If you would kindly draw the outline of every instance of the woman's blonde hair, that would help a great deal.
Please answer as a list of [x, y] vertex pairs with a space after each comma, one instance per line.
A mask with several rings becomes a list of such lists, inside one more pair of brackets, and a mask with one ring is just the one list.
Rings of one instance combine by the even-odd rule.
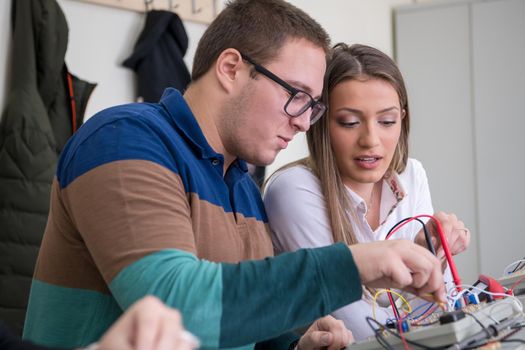
[[329, 129], [330, 95], [334, 88], [341, 82], [356, 79], [380, 79], [392, 84], [398, 95], [401, 108], [405, 112], [402, 121], [400, 137], [392, 160], [387, 171], [401, 173], [406, 168], [408, 156], [409, 112], [406, 88], [401, 73], [393, 60], [382, 52], [372, 47], [358, 44], [350, 46], [341, 43], [334, 46], [328, 63], [324, 81], [322, 100], [328, 107], [325, 116], [310, 128], [307, 134], [307, 139], [310, 155], [309, 157], [294, 163], [304, 165], [310, 168], [319, 178], [326, 203], [326, 207], [332, 230], [334, 241], [354, 245], [357, 241], [351, 225], [351, 220], [356, 220], [355, 211], [350, 204], [348, 194], [337, 167], [335, 156], [331, 144]]

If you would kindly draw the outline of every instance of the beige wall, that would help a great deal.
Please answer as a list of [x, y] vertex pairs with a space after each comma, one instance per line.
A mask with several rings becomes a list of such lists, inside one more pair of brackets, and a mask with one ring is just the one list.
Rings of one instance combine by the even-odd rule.
[[[121, 66], [121, 62], [129, 56], [144, 24], [145, 15], [134, 12], [92, 4], [68, 0], [58, 0], [66, 15], [70, 29], [70, 35], [66, 61], [71, 71], [80, 77], [98, 83], [87, 109], [86, 119], [98, 111], [109, 106], [133, 101], [135, 94], [134, 84], [135, 74], [129, 69]], [[197, 42], [206, 28], [206, 25], [190, 22], [185, 22], [185, 26], [189, 39], [190, 46], [185, 57], [186, 63], [190, 68]]]
[[[86, 118], [100, 110], [107, 107], [132, 101], [134, 94], [134, 75], [131, 70], [121, 67], [120, 63], [130, 54], [135, 41], [142, 28], [144, 16], [134, 12], [69, 0], [58, 0], [67, 18], [70, 29], [70, 35], [66, 61], [71, 71], [83, 79], [98, 83], [86, 111]], [[331, 35], [334, 43], [339, 41], [368, 43], [392, 54], [392, 31], [391, 10], [394, 5], [409, 3], [411, 0], [292, 0], [293, 4], [303, 9], [319, 21]], [[9, 41], [9, 16], [11, 0], [2, 0], [0, 4], [0, 108], [3, 109], [7, 77], [7, 56]], [[307, 150], [303, 135], [299, 135], [278, 157], [275, 163], [269, 167], [269, 172], [286, 163], [307, 155]], [[185, 61], [190, 68], [197, 42], [206, 28], [203, 24], [184, 22], [190, 39], [190, 46]]]

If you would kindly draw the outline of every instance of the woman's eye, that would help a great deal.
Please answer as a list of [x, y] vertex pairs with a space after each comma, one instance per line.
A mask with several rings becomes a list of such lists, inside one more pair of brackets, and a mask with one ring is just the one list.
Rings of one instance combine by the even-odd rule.
[[391, 126], [397, 123], [397, 121], [392, 121], [389, 120], [385, 121], [380, 121], [380, 124], [387, 126]]
[[360, 123], [357, 121], [339, 121], [339, 124], [344, 127], [348, 128], [352, 128], [358, 125]]

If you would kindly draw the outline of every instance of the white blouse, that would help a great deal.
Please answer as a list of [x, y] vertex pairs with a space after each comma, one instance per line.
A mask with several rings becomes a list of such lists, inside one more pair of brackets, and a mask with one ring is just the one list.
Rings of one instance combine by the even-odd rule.
[[[263, 194], [263, 198], [272, 234], [272, 239], [276, 254], [299, 249], [326, 246], [334, 243], [326, 207], [319, 180], [306, 166], [295, 166], [277, 172], [270, 179]], [[409, 159], [405, 171], [400, 174], [395, 174], [383, 180], [380, 208], [380, 226], [373, 232], [366, 219], [367, 206], [365, 201], [357, 194], [347, 187], [352, 206], [354, 206], [358, 221], [351, 223], [358, 242], [367, 242], [384, 240], [390, 228], [403, 219], [421, 214], [433, 214], [433, 210], [426, 172], [420, 162], [414, 159]], [[372, 301], [370, 297], [359, 300], [336, 311], [331, 315], [342, 320], [358, 342], [374, 334], [365, 320], [366, 315], [372, 317]], [[419, 222], [415, 221], [407, 224], [393, 235], [390, 239], [404, 239], [413, 240], [422, 227]], [[382, 323], [393, 316], [390, 307], [375, 306], [376, 320]], [[452, 280], [449, 271], [446, 275], [446, 281]]]

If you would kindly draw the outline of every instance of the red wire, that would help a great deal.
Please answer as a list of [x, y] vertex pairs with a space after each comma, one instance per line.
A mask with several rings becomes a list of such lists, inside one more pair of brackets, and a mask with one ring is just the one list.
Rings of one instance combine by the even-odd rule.
[[458, 292], [462, 290], [461, 285], [461, 280], [457, 271], [457, 269], [453, 259], [445, 236], [440, 222], [436, 218], [431, 215], [421, 214], [423, 215], [418, 215], [411, 218], [407, 220], [394, 229], [384, 240], [389, 239], [393, 234], [406, 224], [418, 218], [422, 218], [423, 217], [432, 219], [436, 225], [439, 236], [443, 249], [445, 253], [445, 256], [450, 267], [453, 278], [456, 288]]
[[396, 306], [395, 305], [392, 295], [390, 291], [388, 291], [387, 294], [394, 314], [394, 316], [399, 323], [401, 319], [401, 318], [398, 311]]
[[68, 92], [69, 94], [71, 111], [72, 125], [72, 133], [75, 133], [77, 129], [76, 106], [76, 102], [74, 96], [74, 92], [73, 85], [72, 76], [68, 71], [67, 76]]
[[[413, 217], [405, 221], [389, 233], [384, 239], [387, 240], [396, 232], [402, 227], [412, 221], [416, 219], [424, 217], [432, 219], [435, 222], [440, 240], [448, 263], [450, 267], [453, 278], [456, 288], [458, 292], [462, 290], [461, 285], [461, 279], [460, 279], [445, 236], [440, 222], [436, 218], [431, 215], [422, 214]], [[387, 292], [393, 311], [395, 316], [398, 321], [398, 327], [399, 333], [405, 349], [408, 350], [410, 349], [402, 331], [401, 319], [400, 318], [394, 303], [391, 293]]]
[[416, 218], [417, 217], [413, 217], [406, 220], [400, 224], [385, 237], [385, 240], [387, 240], [396, 232], [402, 227], [410, 222], [414, 221]]
[[513, 294], [513, 289], [523, 281], [525, 280], [525, 276], [523, 276], [523, 277], [513, 284], [509, 289]]
[[404, 346], [405, 350], [410, 350], [410, 348], [407, 341], [406, 340], [404, 334], [402, 330], [402, 321], [400, 320], [398, 320], [398, 330], [399, 334]]
[[399, 334], [404, 346], [405, 350], [410, 350], [410, 348], [407, 342], [403, 333], [402, 326], [402, 319], [400, 316], [396, 306], [395, 305], [392, 295], [390, 291], [387, 292], [387, 293], [393, 312], [395, 317], [397, 321], [398, 329]]

